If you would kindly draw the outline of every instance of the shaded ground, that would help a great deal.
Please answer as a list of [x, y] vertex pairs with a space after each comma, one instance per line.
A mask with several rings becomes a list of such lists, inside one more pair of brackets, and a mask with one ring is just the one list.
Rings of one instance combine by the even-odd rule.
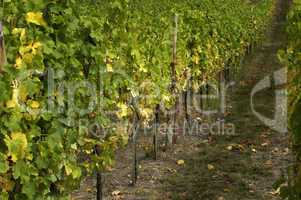
[[[288, 136], [271, 130], [255, 117], [250, 108], [250, 93], [255, 84], [267, 75], [271, 75], [274, 71], [282, 67], [279, 63], [277, 57], [277, 50], [285, 45], [285, 35], [283, 30], [287, 5], [287, 0], [279, 0], [273, 25], [262, 46], [256, 49], [253, 54], [247, 57], [242, 66], [243, 70], [232, 92], [228, 94], [227, 114], [226, 121], [234, 124], [236, 131], [235, 136], [229, 136], [193, 137], [181, 137], [178, 144], [165, 151], [160, 151], [159, 159], [155, 161], [145, 155], [146, 159], [141, 160], [139, 164], [139, 175], [137, 187], [130, 187], [132, 164], [132, 150], [129, 148], [118, 154], [116, 166], [111, 172], [105, 175], [105, 199], [151, 199], [216, 200], [261, 200], [273, 200], [280, 199], [272, 184], [284, 173], [289, 161]], [[275, 104], [273, 89], [268, 89], [257, 94], [255, 98], [256, 110], [273, 119]], [[95, 199], [95, 179], [87, 178], [80, 190], [74, 193], [73, 199], [82, 200]], [[177, 160], [183, 160], [184, 164], [178, 165]]]

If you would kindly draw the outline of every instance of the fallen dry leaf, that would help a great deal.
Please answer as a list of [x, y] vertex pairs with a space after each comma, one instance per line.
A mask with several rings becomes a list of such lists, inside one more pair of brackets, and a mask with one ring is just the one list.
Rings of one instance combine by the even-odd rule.
[[210, 164], [207, 165], [208, 170], [212, 171], [213, 170], [216, 168], [212, 165]]
[[176, 169], [168, 168], [167, 168], [167, 172], [168, 171], [171, 173], [176, 173], [178, 171]]
[[278, 187], [277, 190], [276, 190], [269, 192], [271, 194], [275, 196], [279, 195], [280, 193], [280, 191], [281, 187]]
[[272, 152], [273, 153], [275, 154], [279, 153], [279, 148], [275, 147]]
[[239, 144], [232, 144], [228, 146], [227, 145], [227, 150], [232, 151], [233, 150], [237, 150], [241, 152], [244, 152], [245, 151], [245, 147], [243, 145]]
[[228, 147], [227, 145], [227, 150], [232, 151], [233, 149], [233, 148], [230, 144]]
[[285, 148], [283, 153], [284, 155], [288, 155], [290, 151], [289, 148]]
[[185, 161], [183, 160], [178, 160], [177, 163], [177, 165], [184, 165], [185, 163]]
[[224, 192], [230, 192], [230, 189], [226, 188], [225, 187]]
[[113, 168], [111, 166], [107, 166], [106, 169], [106, 171], [111, 172], [113, 171]]
[[239, 144], [237, 145], [240, 151], [245, 151], [245, 149], [243, 145]]
[[113, 191], [112, 194], [113, 196], [117, 196], [121, 195], [121, 191], [117, 190], [115, 191]]
[[268, 146], [270, 144], [266, 142], [264, 143], [262, 143], [261, 146], [264, 147]]

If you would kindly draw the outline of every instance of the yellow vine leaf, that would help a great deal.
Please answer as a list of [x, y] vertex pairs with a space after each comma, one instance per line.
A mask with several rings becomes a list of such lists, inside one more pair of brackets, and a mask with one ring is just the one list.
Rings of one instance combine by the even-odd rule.
[[15, 101], [11, 100], [10, 100], [6, 102], [6, 107], [9, 108], [15, 108], [16, 106], [16, 105]]
[[7, 101], [6, 103], [6, 107], [9, 108], [14, 108], [18, 106], [19, 106], [18, 98], [19, 96], [19, 90], [18, 88], [14, 88], [12, 94], [13, 92], [12, 97], [12, 99]]
[[42, 47], [42, 43], [40, 42], [36, 42], [32, 43], [32, 54], [35, 55], [37, 54], [39, 48], [40, 49]]
[[64, 165], [65, 167], [65, 171], [67, 176], [71, 175], [72, 173], [72, 168], [71, 167], [68, 163]]
[[162, 96], [162, 100], [165, 102], [170, 102], [171, 101], [171, 97], [169, 95], [163, 94]]
[[141, 114], [145, 119], [149, 119], [153, 113], [153, 110], [149, 108], [142, 108], [141, 110]]
[[43, 17], [43, 13], [41, 12], [28, 12], [26, 15], [26, 20], [28, 23], [32, 23], [37, 25], [44, 26], [44, 27], [48, 25], [47, 24], [44, 19]]
[[32, 45], [33, 48], [36, 49], [40, 48], [42, 46], [41, 42], [37, 41], [38, 42], [34, 42]]
[[112, 64], [108, 63], [110, 64], [106, 64], [107, 72], [113, 72], [113, 68]]
[[12, 99], [18, 106], [19, 104], [18, 103], [19, 93], [19, 89], [18, 88], [14, 88], [13, 90]]
[[15, 68], [17, 69], [21, 69], [23, 64], [23, 62], [22, 58], [18, 56], [16, 59]]
[[42, 43], [38, 41], [36, 42], [31, 42], [27, 45], [25, 46], [21, 46], [19, 49], [19, 54], [22, 56], [18, 56], [16, 59], [15, 64], [16, 69], [21, 69], [24, 65], [24, 63], [31, 64], [33, 59], [35, 55], [37, 55], [39, 50], [42, 46]]
[[37, 101], [31, 101], [30, 103], [30, 107], [33, 109], [38, 109], [40, 107], [40, 103]]
[[118, 103], [117, 105], [119, 109], [118, 113], [117, 111], [117, 116], [120, 118], [126, 117], [128, 114], [128, 109], [127, 105], [126, 105], [122, 103]]
[[19, 140], [20, 141], [20, 145], [22, 148], [23, 149], [27, 148], [27, 144], [28, 146], [26, 136], [24, 133], [18, 132], [13, 132], [11, 135], [12, 140], [17, 141]]
[[199, 57], [198, 55], [194, 55], [192, 58], [194, 64], [198, 65], [199, 63], [200, 58]]
[[20, 34], [20, 39], [19, 37], [20, 41], [25, 41], [26, 37], [26, 32], [25, 28], [15, 28], [12, 30], [12, 34], [15, 35]]
[[72, 178], [75, 179], [79, 178], [81, 175], [81, 170], [80, 168], [76, 166], [71, 164], [72, 163], [66, 163], [64, 164], [66, 175], [68, 176], [72, 175]]
[[11, 132], [11, 137], [7, 137], [4, 139], [6, 144], [8, 148], [8, 155], [11, 156], [12, 161], [15, 162], [20, 159], [21, 159], [25, 158], [27, 150], [28, 144], [27, 139], [25, 134], [20, 132], [13, 132], [12, 134]]

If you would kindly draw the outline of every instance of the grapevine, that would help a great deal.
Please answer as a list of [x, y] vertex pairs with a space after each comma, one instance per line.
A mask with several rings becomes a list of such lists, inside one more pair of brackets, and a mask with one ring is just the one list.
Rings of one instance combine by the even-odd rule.
[[[193, 88], [200, 88], [202, 83], [209, 80], [216, 81], [216, 77], [227, 65], [233, 70], [239, 66], [239, 61], [246, 53], [250, 46], [260, 42], [270, 19], [274, 4], [272, 0], [265, 0], [256, 2], [243, 0], [221, 0], [187, 1], [173, 0], [159, 1], [115, 0], [89, 1], [67, 0], [60, 1], [54, 0], [4, 0], [2, 9], [3, 35], [5, 46], [1, 44], [0, 110], [0, 199], [68, 199], [72, 191], [77, 188], [84, 177], [96, 171], [105, 171], [113, 165], [115, 150], [125, 145], [128, 139], [128, 134], [122, 125], [129, 121], [135, 121], [136, 113], [131, 108], [133, 99], [138, 99], [134, 106], [139, 113], [139, 121], [146, 124], [156, 117], [159, 109], [170, 109], [174, 106], [179, 94]], [[173, 17], [178, 15], [177, 50], [172, 61], [172, 31], [174, 27]], [[176, 58], [176, 63], [173, 77], [170, 66]], [[92, 129], [90, 124], [96, 124]], [[175, 88], [170, 90], [171, 84]]]

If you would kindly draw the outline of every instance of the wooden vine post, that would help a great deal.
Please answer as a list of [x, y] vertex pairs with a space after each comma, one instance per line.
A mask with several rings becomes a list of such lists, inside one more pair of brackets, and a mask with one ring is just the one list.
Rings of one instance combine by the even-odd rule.
[[4, 65], [5, 63], [6, 65], [7, 60], [6, 56], [5, 45], [4, 40], [3, 25], [1, 21], [0, 22], [0, 73], [2, 73]]
[[139, 110], [136, 104], [136, 97], [133, 97], [133, 101], [131, 103], [132, 105], [130, 106], [134, 114], [133, 123], [132, 134], [134, 150], [133, 161], [133, 170], [132, 181], [132, 185], [135, 186], [137, 182], [138, 174], [138, 163], [137, 146], [137, 142], [138, 134], [140, 123], [140, 119], [141, 119]]
[[204, 92], [203, 85], [204, 77], [203, 68], [201, 65], [201, 70], [200, 68], [201, 74], [199, 82], [200, 80], [199, 96], [200, 94], [199, 105], [201, 113], [199, 114], [203, 114], [203, 110], [204, 106], [203, 98]]
[[[103, 198], [103, 175], [101, 171], [99, 170], [97, 170], [96, 175], [96, 192], [97, 190], [96, 200], [102, 200]], [[95, 153], [98, 155], [100, 155], [101, 152], [99, 151], [101, 151], [99, 147], [100, 146], [95, 146]]]
[[186, 120], [188, 124], [188, 129], [190, 126], [188, 119], [188, 101], [187, 103], [188, 99], [188, 92], [186, 88], [186, 91], [183, 92], [183, 98], [182, 96], [183, 100], [183, 107], [184, 111], [185, 119]]
[[[99, 170], [97, 170], [96, 175], [96, 190], [97, 192], [96, 196], [96, 200], [102, 200], [103, 198], [103, 186], [104, 182], [103, 177], [103, 173]], [[97, 79], [98, 94], [97, 95], [99, 99], [98, 98], [98, 102], [100, 102], [100, 100], [103, 96], [101, 95], [104, 95], [104, 89], [103, 91], [100, 75], [101, 72], [99, 70], [98, 74]], [[96, 145], [95, 148], [95, 153], [98, 157], [101, 153], [101, 150], [99, 146]], [[84, 71], [89, 72], [89, 68], [86, 67], [84, 70]], [[98, 108], [100, 113], [101, 111], [101, 107], [99, 103]], [[100, 131], [104, 131], [102, 130], [97, 130]], [[100, 133], [103, 134], [105, 133]]]
[[137, 117], [135, 117], [133, 129], [133, 134], [134, 150], [134, 154], [133, 165], [133, 169], [132, 184], [135, 185], [136, 185], [138, 176], [138, 166], [137, 149], [137, 130], [138, 132], [137, 128], [138, 128], [137, 126], [138, 118], [137, 114], [134, 115]]
[[[177, 56], [177, 48], [178, 20], [178, 16], [179, 15], [175, 14], [174, 19], [174, 26], [172, 36], [172, 53], [171, 72], [171, 85], [170, 90], [171, 94], [175, 95], [176, 91], [176, 76]], [[173, 111], [175, 112], [171, 112], [169, 118], [170, 125], [168, 130], [166, 134], [166, 147], [168, 144], [168, 142], [173, 144], [176, 143], [175, 126], [175, 122], [176, 110]], [[168, 133], [172, 135], [172, 141], [169, 141]], [[177, 109], [177, 97], [174, 108], [175, 109]]]
[[[96, 189], [97, 193], [96, 196], [96, 200], [102, 200], [103, 198], [103, 173], [98, 169], [97, 168], [96, 175]], [[86, 79], [88, 80], [90, 71], [91, 60], [89, 60], [88, 63], [84, 63], [83, 68], [83, 70], [85, 78]], [[94, 154], [98, 156], [101, 155], [101, 148], [99, 145], [95, 145], [94, 150]], [[99, 92], [98, 96], [100, 99], [100, 93], [101, 87], [102, 86], [98, 85]], [[98, 78], [98, 83], [100, 83], [100, 73], [97, 78]], [[98, 132], [103, 131], [101, 130], [95, 130]]]
[[103, 190], [103, 185], [102, 174], [103, 173], [99, 172], [97, 174], [97, 200], [102, 200], [103, 198], [103, 192], [102, 188]]
[[158, 145], [158, 141], [157, 136], [159, 132], [159, 117], [160, 109], [160, 105], [158, 105], [160, 104], [156, 105], [155, 112], [155, 124], [153, 136], [153, 149], [154, 147], [153, 152], [154, 160], [157, 160], [158, 154], [157, 155]]
[[172, 49], [172, 55], [171, 72], [171, 78], [172, 82], [171, 89], [173, 91], [175, 91], [176, 83], [176, 73], [177, 57], [177, 40], [178, 24], [178, 17], [176, 14], [174, 17], [174, 28], [173, 32]]
[[224, 117], [225, 111], [226, 108], [224, 107], [226, 106], [225, 103], [225, 91], [226, 93], [225, 88], [226, 90], [225, 86], [226, 82], [225, 81], [225, 71], [223, 68], [219, 74], [219, 92], [218, 90], [219, 98], [219, 114], [221, 119], [225, 118]]
[[188, 74], [186, 70], [185, 74], [186, 73], [185, 77], [186, 77], [187, 82], [186, 91], [185, 89], [183, 97], [184, 111], [185, 119], [187, 123], [188, 127], [189, 130], [191, 125], [190, 123], [191, 121], [190, 117], [190, 114], [189, 114], [191, 110], [190, 111], [190, 106], [191, 106], [193, 99], [192, 84], [192, 77], [191, 75], [187, 75]]

